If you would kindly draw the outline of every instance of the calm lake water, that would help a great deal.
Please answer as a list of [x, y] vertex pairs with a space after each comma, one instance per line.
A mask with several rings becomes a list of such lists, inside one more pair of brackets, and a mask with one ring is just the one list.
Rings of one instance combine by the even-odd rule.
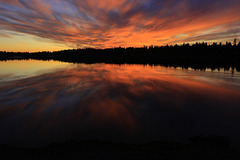
[[55, 142], [61, 142], [72, 139], [87, 140], [104, 140], [117, 142], [134, 143], [141, 143], [159, 140], [181, 141], [193, 136], [208, 135], [221, 135], [230, 137], [231, 146], [240, 150], [240, 73], [236, 72], [234, 73], [221, 71], [202, 71], [186, 70], [156, 66], [133, 65], [85, 64], [73, 64], [51, 61], [45, 61], [29, 60], [27, 61], [14, 61], [0, 62], [0, 144], [6, 144], [24, 146], [40, 146]]

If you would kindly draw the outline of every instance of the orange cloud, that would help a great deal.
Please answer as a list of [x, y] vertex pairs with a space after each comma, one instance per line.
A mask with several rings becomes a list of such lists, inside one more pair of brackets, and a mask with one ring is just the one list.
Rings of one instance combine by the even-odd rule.
[[8, 1], [0, 0], [0, 29], [3, 31], [11, 31], [23, 33], [40, 37], [59, 43], [63, 43], [73, 48], [95, 47], [97, 48], [116, 47], [121, 46], [125, 47], [130, 46], [157, 45], [201, 41], [221, 41], [235, 38], [239, 36], [240, 26], [239, 28], [240, 20], [240, 2], [235, 0], [223, 1], [216, 1], [198, 0], [194, 1], [186, 0], [181, 1], [173, 0], [125, 0], [121, 1], [115, 0], [105, 0], [101, 1], [93, 0], [90, 1], [86, 0], [79, 1], [75, 0], [48, 1], [44, 0], [31, 0], [31, 3], [25, 0], [14, 0]]

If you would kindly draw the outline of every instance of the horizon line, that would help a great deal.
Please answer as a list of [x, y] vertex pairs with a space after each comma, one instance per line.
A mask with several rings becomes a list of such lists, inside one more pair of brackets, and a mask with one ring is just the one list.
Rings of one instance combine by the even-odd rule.
[[88, 47], [84, 48], [76, 48], [60, 50], [50, 51], [45, 50], [39, 51], [32, 51], [34, 52], [28, 51], [8, 51], [0, 50], [0, 52], [7, 53], [33, 53], [50, 52], [50, 53], [57, 52], [65, 51], [76, 50], [90, 50], [88, 49], [99, 50], [116, 49], [120, 49], [118, 48], [125, 49], [132, 48], [136, 49], [141, 48], [141, 49], [146, 48], [144, 49], [155, 48], [166, 47], [183, 46], [190, 46], [199, 45], [203, 44], [208, 46], [215, 45], [226, 46], [227, 44], [232, 46], [236, 45], [239, 46], [240, 44], [240, 39], [238, 42], [237, 40], [239, 39], [235, 38], [234, 39], [233, 41], [219, 42], [204, 42], [206, 41], [192, 43], [186, 42], [178, 44], [179, 43], [174, 44], [158, 45], [144, 45], [141, 47], [135, 47], [131, 46], [127, 47], [120, 47], [122, 46], [117, 47], [99, 48]]

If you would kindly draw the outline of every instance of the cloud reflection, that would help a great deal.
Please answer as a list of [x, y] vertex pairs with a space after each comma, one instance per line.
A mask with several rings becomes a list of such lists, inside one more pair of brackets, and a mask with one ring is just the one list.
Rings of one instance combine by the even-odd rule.
[[4, 132], [0, 133], [0, 143], [5, 143], [27, 145], [41, 145], [56, 141], [63, 141], [67, 139], [101, 139], [117, 141], [136, 142], [172, 138], [179, 138], [204, 134], [210, 134], [214, 133], [218, 134], [229, 135], [236, 134], [235, 127], [238, 127], [240, 120], [239, 109], [240, 103], [239, 99], [240, 95], [240, 91], [239, 87], [221, 80], [213, 79], [202, 79], [198, 76], [191, 73], [180, 72], [173, 69], [145, 67], [141, 65], [128, 65], [124, 66], [114, 65], [97, 64], [95, 65], [80, 65], [28, 78], [0, 83], [0, 130]]

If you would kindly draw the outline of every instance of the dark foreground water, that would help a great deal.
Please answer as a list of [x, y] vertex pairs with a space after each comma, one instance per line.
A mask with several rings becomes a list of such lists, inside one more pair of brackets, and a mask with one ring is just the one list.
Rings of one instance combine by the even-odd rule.
[[141, 143], [160, 140], [177, 141], [183, 141], [192, 136], [211, 135], [229, 136], [233, 148], [240, 150], [240, 73], [236, 72], [234, 73], [221, 71], [199, 71], [138, 65], [120, 65], [98, 64], [89, 65], [83, 64], [72, 64], [50, 61], [14, 61], [0, 62], [0, 144], [7, 144], [21, 146], [40, 146], [56, 142], [61, 142], [72, 139], [87, 140], [104, 140], [116, 142], [135, 143]]

